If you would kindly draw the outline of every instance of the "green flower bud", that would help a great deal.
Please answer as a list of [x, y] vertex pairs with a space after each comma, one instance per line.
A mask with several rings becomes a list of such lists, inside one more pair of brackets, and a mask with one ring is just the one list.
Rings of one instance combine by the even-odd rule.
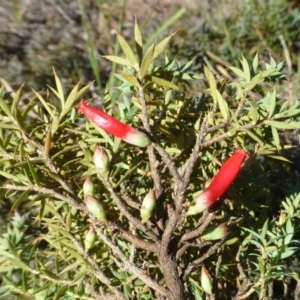
[[201, 270], [201, 285], [204, 292], [210, 295], [212, 295], [212, 281], [210, 276], [206, 268], [203, 266]]
[[88, 194], [92, 196], [94, 196], [95, 190], [94, 185], [90, 177], [87, 177], [83, 185], [83, 190], [84, 196], [88, 195]]
[[85, 245], [85, 249], [88, 250], [92, 248], [96, 240], [96, 234], [94, 228], [91, 227], [87, 234], [85, 238], [84, 245]]
[[106, 214], [104, 209], [101, 203], [98, 201], [92, 196], [88, 194], [85, 197], [85, 203], [88, 210], [97, 218], [101, 221], [106, 221]]
[[102, 175], [103, 175], [107, 174], [109, 165], [109, 157], [104, 147], [98, 146], [97, 146], [94, 153], [93, 159], [95, 166], [97, 174], [98, 173]]
[[146, 221], [147, 219], [151, 217], [152, 214], [155, 207], [156, 201], [155, 193], [153, 189], [151, 189], [145, 197], [142, 203], [142, 207], [141, 208], [140, 213], [142, 220], [142, 222]]
[[203, 234], [200, 238], [201, 240], [206, 241], [218, 240], [224, 238], [227, 234], [228, 236], [228, 232], [227, 228], [226, 223], [224, 223], [219, 225], [206, 229]]

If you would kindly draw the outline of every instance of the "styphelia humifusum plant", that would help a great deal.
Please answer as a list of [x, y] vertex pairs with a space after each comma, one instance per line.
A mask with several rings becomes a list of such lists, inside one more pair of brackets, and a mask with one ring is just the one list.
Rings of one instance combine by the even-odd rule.
[[130, 126], [123, 123], [102, 111], [103, 110], [88, 105], [86, 101], [83, 98], [80, 103], [77, 107], [79, 113], [83, 113], [90, 121], [108, 133], [114, 136], [119, 138], [128, 143], [140, 147], [146, 147], [151, 143], [149, 139], [145, 134]]
[[242, 149], [238, 148], [234, 153], [221, 167], [219, 171], [212, 180], [207, 189], [199, 196], [194, 200], [192, 204], [187, 211], [187, 215], [194, 215], [202, 212], [208, 208], [216, 202], [226, 191], [239, 173], [242, 164], [247, 156], [247, 153]]

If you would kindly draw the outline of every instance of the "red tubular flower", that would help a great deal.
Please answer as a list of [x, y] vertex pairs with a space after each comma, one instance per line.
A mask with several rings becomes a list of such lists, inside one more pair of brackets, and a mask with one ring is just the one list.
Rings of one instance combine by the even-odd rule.
[[104, 130], [108, 133], [121, 139], [128, 143], [135, 145], [139, 147], [145, 147], [149, 145], [150, 141], [148, 137], [143, 133], [132, 127], [123, 123], [118, 120], [107, 114], [103, 111], [97, 108], [89, 106], [83, 98], [77, 108], [79, 112], [84, 114], [90, 121]]
[[192, 215], [197, 214], [203, 211], [208, 208], [218, 200], [218, 198], [222, 196], [226, 191], [234, 180], [238, 174], [241, 166], [244, 160], [247, 156], [246, 152], [242, 149], [238, 148], [234, 153], [222, 166], [219, 171], [213, 179], [207, 189], [198, 197], [194, 201], [194, 205], [190, 206], [188, 212], [187, 210], [187, 215]]

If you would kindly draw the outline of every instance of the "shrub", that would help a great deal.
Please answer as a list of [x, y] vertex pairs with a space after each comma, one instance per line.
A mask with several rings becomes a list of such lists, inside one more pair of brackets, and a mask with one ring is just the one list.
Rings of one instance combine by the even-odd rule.
[[[34, 92], [29, 99], [22, 96], [23, 87], [14, 93], [1, 90], [0, 107], [0, 142], [2, 203], [10, 203], [13, 220], [0, 238], [1, 287], [0, 294], [3, 299], [9, 296], [25, 299], [166, 299], [205, 299], [205, 293], [212, 299], [242, 299], [256, 294], [260, 300], [273, 296], [275, 282], [298, 281], [295, 230], [300, 216], [300, 196], [297, 190], [288, 192], [279, 209], [271, 210], [272, 197], [262, 162], [264, 156], [284, 160], [279, 151], [289, 147], [281, 143], [280, 135], [283, 131], [299, 129], [299, 103], [281, 102], [276, 90], [276, 82], [285, 77], [282, 72], [283, 64], [273, 61], [260, 63], [257, 54], [250, 63], [242, 56], [240, 69], [232, 66], [229, 70], [234, 78], [231, 82], [216, 76], [208, 67], [204, 67], [204, 74], [189, 73], [193, 60], [181, 66], [177, 60], [166, 57], [163, 65], [156, 65], [155, 60], [166, 48], [172, 37], [168, 37], [144, 50], [139, 26], [135, 24], [136, 53], [120, 34], [116, 35], [126, 58], [106, 55], [107, 59], [120, 65], [122, 69], [115, 75], [120, 81], [113, 96], [107, 92], [102, 96], [103, 108], [107, 113], [137, 129], [151, 140], [151, 145], [139, 148], [107, 133], [107, 126], [89, 116], [99, 127], [76, 113], [76, 107], [89, 87], [77, 84], [66, 97], [59, 76], [54, 73], [56, 85], [41, 93]], [[197, 205], [200, 192], [218, 189], [221, 181], [232, 171], [233, 165], [235, 174], [204, 211], [191, 212], [190, 207]], [[196, 94], [188, 92], [195, 81], [203, 86]], [[243, 153], [238, 162], [234, 153]], [[286, 295], [290, 290], [286, 289], [279, 292]]]

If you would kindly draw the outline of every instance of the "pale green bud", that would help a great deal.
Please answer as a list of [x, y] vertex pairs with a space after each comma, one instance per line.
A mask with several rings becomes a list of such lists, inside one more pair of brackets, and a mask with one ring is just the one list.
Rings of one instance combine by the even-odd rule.
[[84, 196], [88, 195], [88, 194], [92, 196], [94, 196], [95, 190], [94, 185], [90, 177], [87, 177], [83, 185], [83, 192]]
[[107, 174], [109, 166], [109, 157], [104, 147], [98, 146], [97, 146], [94, 153], [93, 159], [97, 173], [103, 175]]
[[88, 210], [97, 218], [102, 221], [106, 221], [106, 214], [104, 209], [101, 203], [98, 201], [92, 196], [88, 194], [88, 195], [85, 196], [85, 203]]
[[202, 266], [201, 273], [201, 285], [204, 292], [210, 295], [212, 295], [212, 280], [207, 270], [204, 266]]
[[140, 213], [142, 220], [143, 221], [144, 221], [151, 217], [152, 214], [156, 204], [156, 201], [155, 192], [152, 188], [145, 197], [142, 203]]
[[96, 240], [96, 234], [94, 228], [91, 227], [87, 234], [85, 238], [84, 245], [85, 245], [85, 249], [88, 250], [92, 248]]
[[200, 239], [204, 241], [209, 241], [223, 239], [227, 234], [228, 236], [228, 232], [227, 228], [226, 223], [225, 223], [209, 228], [203, 232], [203, 235], [201, 235]]

